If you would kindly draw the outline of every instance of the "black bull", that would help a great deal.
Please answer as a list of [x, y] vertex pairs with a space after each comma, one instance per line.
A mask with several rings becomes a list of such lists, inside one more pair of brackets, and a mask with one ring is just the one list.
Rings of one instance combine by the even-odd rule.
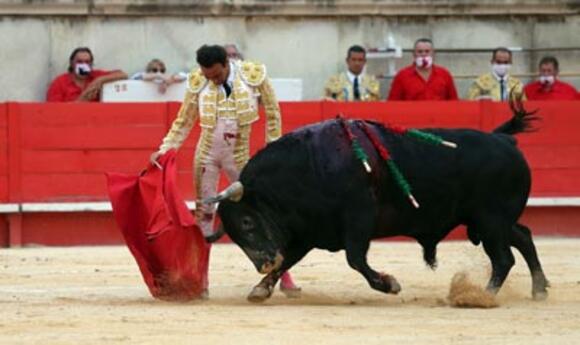
[[531, 272], [533, 297], [540, 300], [546, 297], [548, 284], [539, 261], [529, 228], [517, 222], [526, 205], [531, 183], [530, 170], [512, 135], [529, 130], [532, 117], [521, 106], [513, 108], [514, 117], [490, 133], [467, 129], [430, 129], [426, 130], [458, 145], [456, 149], [428, 144], [394, 133], [378, 123], [365, 122], [389, 151], [409, 183], [420, 207], [416, 209], [401, 191], [375, 148], [361, 129], [360, 121], [348, 121], [350, 128], [368, 155], [372, 171], [368, 173], [352, 151], [349, 141], [338, 120], [331, 120], [301, 128], [270, 144], [253, 157], [242, 171], [240, 181], [208, 202], [221, 201], [218, 208], [225, 232], [240, 246], [261, 273], [267, 274], [248, 297], [252, 301], [261, 301], [269, 297], [281, 274], [293, 266], [313, 248], [337, 251], [345, 248], [348, 264], [363, 275], [372, 288], [387, 293], [398, 293], [401, 287], [393, 276], [376, 272], [368, 265], [366, 257], [372, 239], [402, 235], [415, 238], [423, 248], [424, 261], [432, 267], [436, 265], [436, 245], [452, 230], [460, 224], [466, 225], [468, 238], [475, 245], [481, 243], [492, 264], [492, 274], [486, 289], [495, 293], [500, 289], [515, 261], [510, 246], [515, 247], [523, 256]]

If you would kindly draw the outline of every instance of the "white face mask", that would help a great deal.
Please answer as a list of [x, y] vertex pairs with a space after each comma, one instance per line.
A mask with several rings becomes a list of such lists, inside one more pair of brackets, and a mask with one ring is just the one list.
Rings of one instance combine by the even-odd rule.
[[429, 68], [431, 67], [433, 63], [433, 59], [432, 56], [426, 56], [422, 57], [416, 57], [415, 60], [415, 65], [420, 68]]
[[80, 63], [75, 65], [75, 73], [78, 75], [84, 76], [89, 75], [91, 71], [91, 66], [88, 64], [84, 63]]
[[554, 83], [555, 81], [555, 77], [551, 75], [545, 76], [543, 75], [539, 77], [539, 79], [540, 83], [544, 85], [550, 85]]
[[503, 77], [508, 74], [509, 71], [511, 67], [511, 64], [492, 64], [492, 69], [495, 74], [500, 77]]

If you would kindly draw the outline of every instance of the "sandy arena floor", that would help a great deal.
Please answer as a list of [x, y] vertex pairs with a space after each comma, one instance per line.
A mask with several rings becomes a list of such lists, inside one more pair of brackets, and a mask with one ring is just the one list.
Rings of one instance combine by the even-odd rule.
[[523, 258], [516, 254], [516, 264], [498, 297], [500, 307], [493, 309], [459, 309], [450, 307], [446, 299], [451, 279], [456, 272], [466, 270], [474, 282], [485, 286], [490, 264], [481, 247], [476, 248], [466, 242], [450, 242], [439, 245], [439, 268], [433, 273], [422, 263], [420, 248], [415, 242], [373, 244], [368, 259], [377, 270], [394, 274], [403, 287], [399, 296], [384, 295], [369, 288], [362, 277], [347, 266], [344, 253], [312, 252], [293, 271], [296, 280], [303, 288], [303, 298], [288, 300], [277, 290], [272, 299], [262, 305], [251, 304], [244, 298], [260, 277], [240, 250], [233, 245], [218, 245], [212, 249], [210, 300], [179, 304], [153, 300], [149, 295], [131, 255], [125, 247], [28, 248], [0, 250], [0, 344], [318, 344], [487, 344], [580, 344], [580, 239], [537, 239], [536, 244], [551, 286], [549, 300], [537, 302], [531, 300], [531, 281]]

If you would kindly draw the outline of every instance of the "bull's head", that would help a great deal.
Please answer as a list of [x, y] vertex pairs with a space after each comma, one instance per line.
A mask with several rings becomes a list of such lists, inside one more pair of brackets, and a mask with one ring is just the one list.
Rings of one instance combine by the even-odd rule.
[[241, 182], [235, 182], [225, 190], [214, 197], [204, 200], [205, 203], [212, 203], [219, 202], [218, 213], [221, 219], [224, 232], [228, 234], [233, 241], [244, 251], [260, 273], [267, 274], [279, 268], [283, 261], [283, 257], [280, 252], [279, 238], [275, 234], [276, 228], [272, 221], [258, 210], [255, 203], [248, 197], [244, 197], [244, 188]]

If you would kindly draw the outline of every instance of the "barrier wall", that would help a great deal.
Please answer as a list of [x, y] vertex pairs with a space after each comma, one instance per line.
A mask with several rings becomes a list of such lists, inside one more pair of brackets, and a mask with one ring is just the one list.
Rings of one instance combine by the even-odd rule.
[[0, 202], [6, 202], [8, 199], [8, 139], [7, 135], [8, 119], [7, 104], [0, 104]]
[[[169, 127], [180, 105], [176, 103], [82, 104], [0, 103], [0, 204], [107, 201], [104, 172], [111, 171], [137, 174], [146, 166], [150, 153], [154, 151]], [[509, 106], [487, 101], [475, 102], [381, 102], [371, 103], [291, 102], [281, 103], [284, 133], [304, 125], [335, 117], [339, 112], [347, 117], [363, 118], [417, 128], [429, 127], [468, 128], [490, 130], [510, 116]], [[538, 123], [539, 131], [518, 136], [518, 141], [530, 164], [533, 176], [532, 197], [580, 197], [580, 137], [577, 133], [580, 126], [580, 101], [565, 102], [526, 102], [527, 109], [538, 109], [543, 121]], [[26, 213], [6, 211], [0, 214], [0, 245], [35, 243], [60, 245], [78, 244], [121, 243], [121, 238], [115, 229], [110, 212], [51, 213], [37, 212]], [[186, 199], [193, 199], [191, 164], [199, 130], [197, 125], [180, 151], [178, 159], [178, 183]], [[537, 206], [532, 213], [529, 207], [525, 216], [541, 225], [540, 233], [580, 234], [574, 216], [571, 224], [561, 224], [558, 231], [550, 230], [551, 223], [544, 220], [554, 215], [555, 208], [540, 212]], [[254, 125], [252, 135], [252, 153], [264, 145], [264, 122], [261, 120]]]

